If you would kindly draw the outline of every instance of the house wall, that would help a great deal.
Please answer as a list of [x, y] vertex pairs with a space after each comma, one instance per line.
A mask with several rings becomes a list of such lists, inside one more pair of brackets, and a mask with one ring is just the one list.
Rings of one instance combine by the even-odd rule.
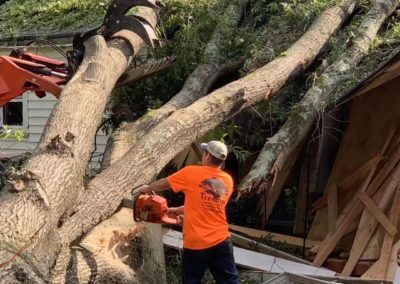
[[[53, 95], [49, 94], [42, 98], [38, 98], [33, 92], [27, 92], [23, 95], [24, 119], [24, 126], [20, 127], [24, 131], [26, 138], [24, 141], [16, 143], [14, 140], [0, 140], [0, 157], [10, 157], [33, 151], [39, 141], [45, 125], [50, 114], [58, 100]], [[97, 147], [92, 159], [91, 166], [97, 169], [100, 165], [98, 161], [104, 151], [108, 136], [100, 130], [99, 131], [96, 138]], [[36, 51], [40, 55], [64, 61], [66, 60], [56, 51], [50, 47], [44, 47], [37, 50], [32, 48], [32, 52]], [[0, 47], [0, 56], [9, 54], [12, 48], [6, 47]], [[70, 45], [61, 47], [66, 50], [71, 49]], [[4, 125], [1, 120], [1, 125]]]

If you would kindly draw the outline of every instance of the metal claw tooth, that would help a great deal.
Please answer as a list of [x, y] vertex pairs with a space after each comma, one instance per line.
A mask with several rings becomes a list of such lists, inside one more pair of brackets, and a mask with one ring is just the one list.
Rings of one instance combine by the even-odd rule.
[[103, 37], [108, 38], [117, 32], [123, 29], [126, 29], [134, 32], [139, 35], [138, 36], [142, 38], [142, 39], [147, 45], [152, 46], [153, 46], [152, 38], [150, 38], [150, 36], [144, 24], [138, 19], [134, 16], [124, 16], [119, 19], [119, 22], [116, 22], [116, 23], [106, 27], [106, 31], [103, 35]]

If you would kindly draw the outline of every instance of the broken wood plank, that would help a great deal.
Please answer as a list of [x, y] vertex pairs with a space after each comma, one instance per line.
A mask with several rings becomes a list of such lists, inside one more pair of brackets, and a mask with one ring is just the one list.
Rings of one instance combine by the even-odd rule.
[[397, 228], [390, 221], [386, 216], [378, 207], [375, 203], [369, 196], [362, 192], [358, 193], [358, 198], [363, 202], [365, 206], [378, 221], [385, 229], [387, 233], [393, 236], [397, 233]]
[[308, 261], [285, 252], [279, 250], [262, 243], [253, 240], [232, 232], [231, 233], [231, 238], [233, 243], [240, 246], [253, 251], [258, 252], [272, 256], [279, 257], [283, 259], [289, 260], [305, 264], [311, 265], [312, 264]]
[[[381, 254], [378, 263], [378, 267], [377, 278], [381, 279], [385, 279], [387, 271], [393, 244], [394, 239], [394, 235], [389, 235], [391, 234], [386, 233], [384, 239], [381, 250]], [[400, 187], [397, 187], [396, 194], [392, 206], [390, 213], [390, 220], [392, 223], [397, 225], [399, 221], [400, 201]]]
[[[336, 272], [323, 268], [318, 268], [313, 266], [295, 262], [251, 251], [234, 246], [233, 249], [235, 263], [239, 266], [251, 269], [273, 272], [289, 272], [300, 275], [321, 276], [335, 276]], [[182, 233], [178, 232], [179, 231], [168, 230], [163, 236], [164, 245], [177, 249], [183, 249], [183, 244]]]
[[[346, 231], [346, 230], [361, 214], [364, 206], [358, 198], [356, 198], [349, 202], [339, 218], [336, 229], [333, 233], [329, 233], [321, 245], [321, 247], [314, 260], [313, 265], [320, 267], [333, 250]], [[396, 165], [400, 159], [400, 147], [396, 147], [398, 148], [390, 155], [388, 160], [373, 180], [369, 186], [364, 184], [369, 183], [368, 179], [362, 186], [360, 190], [366, 189], [365, 191], [368, 196], [373, 196]], [[394, 132], [392, 130], [380, 153], [383, 157], [390, 143], [394, 135]]]
[[358, 180], [367, 174], [371, 170], [379, 164], [379, 162], [384, 158], [380, 155], [377, 155], [369, 160], [349, 176], [339, 183], [339, 187], [341, 190], [349, 188], [352, 185]]
[[[378, 220], [372, 216], [372, 214], [365, 208], [359, 223], [356, 235], [354, 239], [353, 245], [351, 249], [349, 258], [341, 274], [344, 276], [350, 276], [356, 264], [360, 258], [366, 248], [368, 244], [372, 239], [375, 240], [374, 238], [371, 239], [376, 229], [378, 224]], [[393, 196], [395, 189], [390, 187], [390, 182], [388, 181], [384, 186], [383, 191], [376, 194], [374, 198], [375, 200], [379, 200], [378, 204], [380, 210], [385, 210], [389, 204], [391, 199]]]
[[338, 214], [338, 188], [336, 185], [332, 185], [328, 190], [327, 193], [327, 197], [329, 201], [327, 205], [328, 205], [328, 232], [331, 232], [335, 230], [335, 225], [337, 220]]
[[[360, 202], [358, 198], [353, 198], [347, 205], [341, 214], [338, 220], [334, 231], [329, 232], [327, 236], [321, 245], [319, 251], [316, 256], [314, 260], [313, 265], [320, 267], [346, 232], [361, 213], [364, 205]], [[365, 188], [365, 183], [369, 183], [369, 179], [360, 187]]]
[[280, 274], [273, 278], [263, 283], [264, 284], [275, 284], [290, 283], [294, 283], [315, 284], [333, 284], [338, 282], [335, 282], [327, 281], [309, 277], [308, 276], [298, 275], [290, 273], [285, 273]]
[[362, 260], [376, 260], [379, 258], [380, 254], [381, 247], [384, 237], [385, 231], [383, 227], [378, 225], [377, 228], [370, 239], [365, 249], [360, 258], [360, 262]]
[[[381, 155], [377, 155], [369, 160], [349, 176], [339, 183], [338, 188], [339, 192], [350, 187], [352, 185], [358, 180], [364, 176], [375, 167], [376, 167], [383, 158]], [[312, 204], [313, 210], [317, 210], [322, 208], [322, 207], [326, 206], [327, 202], [327, 195], [324, 195]], [[326, 192], [329, 193], [329, 191]]]
[[[318, 279], [326, 281], [330, 281], [337, 284], [381, 284], [386, 283], [378, 280], [364, 280], [359, 278], [353, 277], [344, 277], [339, 275], [334, 277], [318, 276], [312, 276], [312, 278]], [[262, 271], [243, 270], [240, 272], [240, 276], [245, 279], [250, 281], [250, 283], [261, 283], [265, 284], [267, 280], [268, 281], [279, 275], [280, 274]], [[305, 284], [307, 283], [301, 282], [294, 282], [297, 283]], [[283, 283], [287, 284], [286, 282]]]
[[[398, 240], [392, 247], [392, 251], [391, 251], [389, 263], [385, 278], [389, 280], [389, 281], [393, 281], [395, 277], [396, 271], [398, 267], [397, 258], [398, 251], [400, 248], [400, 240]], [[377, 279], [377, 275], [379, 263], [377, 260], [361, 277], [361, 279], [371, 280], [372, 279]], [[386, 279], [382, 279], [380, 280], [384, 280]]]
[[249, 228], [244, 227], [230, 224], [229, 226], [229, 230], [239, 232], [252, 237], [257, 238], [268, 238], [272, 241], [280, 242], [299, 247], [303, 247], [303, 243], [306, 246], [304, 247], [309, 248], [320, 245], [320, 242], [311, 240], [305, 240], [305, 241], [301, 238], [286, 235], [282, 234], [274, 233], [266, 231]]
[[305, 158], [302, 163], [300, 173], [297, 201], [296, 206], [295, 223], [293, 231], [293, 234], [304, 235], [306, 230], [306, 217], [307, 211], [306, 213], [307, 202], [308, 176], [309, 172], [307, 158]]

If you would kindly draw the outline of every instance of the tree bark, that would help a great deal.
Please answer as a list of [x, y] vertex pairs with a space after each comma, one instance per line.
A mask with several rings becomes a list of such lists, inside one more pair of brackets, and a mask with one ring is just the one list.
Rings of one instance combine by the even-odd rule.
[[[124, 72], [133, 58], [143, 45], [142, 39], [132, 32], [120, 31], [108, 44], [99, 36], [93, 37], [86, 42], [85, 57], [78, 71], [63, 91], [59, 101], [52, 113], [46, 126], [40, 142], [31, 159], [27, 163], [24, 178], [25, 190], [18, 193], [5, 193], [1, 195], [0, 226], [0, 263], [4, 263], [16, 254], [23, 247], [14, 261], [0, 267], [6, 282], [13, 283], [22, 273], [26, 279], [49, 281], [51, 272], [62, 246], [62, 237], [58, 230], [67, 211], [84, 193], [84, 176], [97, 128], [101, 121], [103, 112], [112, 90], [117, 80]], [[149, 9], [144, 9], [142, 15], [151, 23], [155, 25], [156, 21], [156, 13]]]
[[[188, 107], [174, 112], [166, 119], [141, 138], [124, 156], [93, 179], [89, 184], [82, 199], [82, 203], [76, 209], [77, 213], [66, 222], [61, 229], [68, 238], [68, 243], [89, 230], [101, 220], [109, 216], [118, 206], [123, 196], [129, 193], [132, 188], [147, 182], [159, 172], [177, 153], [223, 121], [230, 118], [247, 107], [269, 98], [276, 92], [290, 79], [304, 71], [323, 48], [330, 37], [353, 11], [357, 1], [345, 1], [342, 3], [329, 9], [322, 14], [306, 34], [302, 37], [288, 50], [287, 55], [278, 58], [264, 67], [235, 82], [229, 84], [200, 99]], [[88, 205], [97, 204], [96, 208]]]
[[228, 39], [229, 33], [236, 29], [239, 22], [242, 17], [245, 7], [249, 1], [247, 0], [234, 0], [227, 8], [220, 22], [213, 33], [210, 40], [205, 49], [201, 64], [197, 67], [187, 79], [181, 91], [173, 97], [170, 101], [160, 108], [148, 113], [135, 122], [123, 125], [113, 133], [112, 137], [108, 141], [103, 161], [103, 168], [108, 166], [123, 156], [136, 142], [141, 136], [148, 132], [156, 125], [175, 111], [188, 106], [200, 98], [206, 95], [214, 82], [219, 78], [225, 74], [231, 73], [237, 70], [243, 65], [243, 61], [238, 59], [227, 61], [227, 56], [222, 54], [222, 50]]
[[365, 17], [360, 26], [353, 44], [346, 52], [342, 58], [326, 68], [314, 85], [306, 94], [300, 102], [294, 106], [287, 121], [276, 134], [267, 141], [248, 175], [244, 179], [241, 184], [239, 189], [241, 195], [252, 191], [258, 187], [268, 176], [274, 163], [278, 155], [287, 158], [301, 142], [312, 129], [313, 124], [326, 107], [339, 100], [342, 94], [336, 94], [337, 86], [349, 79], [351, 75], [351, 71], [354, 66], [361, 61], [368, 51], [371, 44], [384, 20], [392, 13], [398, 4], [398, 1], [392, 0], [377, 0], [373, 5]]

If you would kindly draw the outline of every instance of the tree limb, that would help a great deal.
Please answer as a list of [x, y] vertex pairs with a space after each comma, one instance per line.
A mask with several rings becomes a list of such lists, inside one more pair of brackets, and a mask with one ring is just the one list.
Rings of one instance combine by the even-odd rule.
[[304, 97], [292, 110], [287, 121], [276, 134], [267, 141], [248, 175], [244, 179], [239, 188], [241, 195], [253, 191], [268, 175], [277, 157], [280, 156], [287, 158], [290, 154], [311, 130], [314, 123], [320, 112], [340, 98], [342, 94], [337, 93], [337, 87], [351, 77], [351, 69], [356, 66], [367, 53], [371, 44], [384, 20], [393, 12], [398, 3], [396, 0], [377, 0], [373, 5], [364, 18], [358, 29], [356, 38], [354, 39], [353, 44], [346, 52], [341, 59], [328, 66], [312, 88], [308, 91]]
[[186, 107], [198, 99], [206, 95], [214, 82], [223, 75], [239, 69], [243, 64], [242, 60], [235, 60], [226, 62], [226, 55], [222, 54], [222, 50], [226, 43], [229, 33], [236, 28], [243, 14], [245, 6], [250, 0], [234, 0], [226, 9], [221, 21], [216, 28], [204, 52], [202, 62], [191, 74], [187, 79], [181, 91], [177, 94], [166, 104], [160, 108], [148, 113], [135, 122], [123, 125], [115, 131], [109, 140], [105, 152], [103, 162], [103, 168], [108, 166], [123, 156], [135, 143], [144, 134], [148, 132], [161, 121], [178, 109]]
[[[187, 146], [223, 121], [232, 117], [242, 110], [261, 101], [268, 99], [280, 89], [286, 82], [304, 71], [321, 51], [329, 39], [353, 11], [358, 1], [347, 0], [338, 5], [328, 9], [320, 16], [314, 24], [287, 52], [285, 56], [281, 56], [262, 68], [241, 79], [227, 85], [200, 99], [188, 107], [176, 111], [140, 139], [124, 156], [93, 179], [88, 186], [77, 212], [60, 230], [67, 236], [69, 242], [86, 232], [100, 221], [110, 216], [120, 204], [122, 198], [129, 193], [132, 188], [147, 182], [153, 177], [183, 148]], [[96, 204], [96, 206], [89, 206], [89, 204]]]

